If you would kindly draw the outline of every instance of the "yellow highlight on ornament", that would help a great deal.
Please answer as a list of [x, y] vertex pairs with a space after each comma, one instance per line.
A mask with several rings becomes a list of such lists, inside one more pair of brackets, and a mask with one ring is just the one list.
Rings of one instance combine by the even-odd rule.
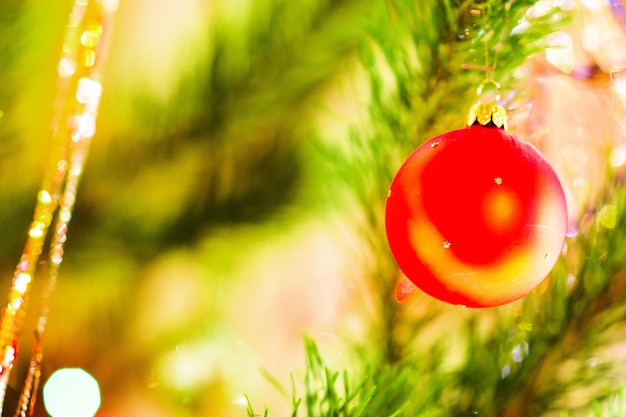
[[505, 232], [513, 226], [518, 218], [521, 210], [521, 205], [515, 193], [505, 188], [498, 187], [498, 188], [488, 193], [484, 199], [483, 210], [484, 220], [491, 230], [498, 232]]
[[[543, 245], [535, 245], [530, 251], [524, 250], [519, 250], [497, 263], [489, 266], [480, 266], [468, 264], [459, 260], [440, 244], [424, 244], [428, 242], [441, 242], [445, 239], [435, 228], [426, 221], [420, 219], [411, 225], [410, 237], [418, 258], [422, 260], [449, 290], [453, 292], [460, 291], [480, 303], [501, 300], [505, 302], [516, 299], [521, 295], [529, 291], [542, 281], [545, 276], [543, 272], [546, 268], [545, 263], [531, 261], [537, 257], [537, 253], [544, 253]], [[537, 278], [533, 280], [525, 279], [528, 274]], [[450, 242], [450, 248], [455, 243]]]

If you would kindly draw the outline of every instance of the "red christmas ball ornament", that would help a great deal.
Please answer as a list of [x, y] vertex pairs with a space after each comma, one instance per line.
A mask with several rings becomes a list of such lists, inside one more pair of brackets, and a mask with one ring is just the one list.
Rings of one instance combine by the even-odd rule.
[[[543, 281], [557, 261], [564, 243], [567, 217], [564, 193], [557, 175], [547, 160], [531, 145], [497, 127], [505, 124], [499, 109], [493, 106], [477, 116], [480, 124], [442, 134], [419, 146], [403, 164], [392, 182], [386, 206], [386, 231], [391, 251], [401, 270], [418, 288], [440, 300], [469, 307], [489, 307], [501, 305], [523, 297]], [[477, 118], [473, 108], [471, 119]]]

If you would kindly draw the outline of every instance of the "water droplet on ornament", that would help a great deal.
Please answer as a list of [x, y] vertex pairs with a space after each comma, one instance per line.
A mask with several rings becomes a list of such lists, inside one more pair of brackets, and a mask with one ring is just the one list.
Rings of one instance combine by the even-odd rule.
[[450, 248], [451, 246], [451, 242], [447, 240], [446, 239], [443, 243], [443, 248], [446, 249]]
[[410, 296], [415, 292], [416, 286], [412, 282], [407, 279], [403, 279], [397, 286], [395, 290], [395, 297], [397, 301], [401, 303], [405, 301]]
[[431, 143], [430, 147], [433, 148], [437, 147], [438, 145], [439, 147], [440, 142], [438, 141], [434, 141], [436, 142]]
[[550, 253], [549, 252], [544, 255], [544, 260], [548, 260], [550, 256]]
[[391, 197], [392, 193], [391, 189], [388, 190], [387, 198]]
[[502, 178], [500, 177], [495, 177], [494, 179], [494, 183], [497, 185], [501, 185], [502, 183]]

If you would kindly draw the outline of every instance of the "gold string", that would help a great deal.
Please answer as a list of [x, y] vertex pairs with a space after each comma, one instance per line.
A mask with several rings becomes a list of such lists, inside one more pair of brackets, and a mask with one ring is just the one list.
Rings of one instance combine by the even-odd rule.
[[[512, 0], [507, 0], [505, 3], [505, 15], [503, 20], [505, 25], [507, 23], [509, 18]], [[495, 71], [497, 66], [499, 54], [499, 50], [497, 48], [494, 55], [494, 58], [492, 72], [490, 73], [495, 73]], [[497, 47], [502, 45], [504, 38], [505, 31], [503, 30], [500, 34], [500, 39], [499, 39]], [[488, 79], [491, 79], [491, 74], [488, 74]]]
[[[467, 127], [477, 124], [485, 126], [492, 124], [500, 128], [507, 129], [506, 111], [503, 106], [499, 105], [500, 97], [500, 84], [496, 82], [493, 78], [497, 66], [499, 54], [499, 48], [503, 44], [505, 30], [501, 31], [500, 36], [493, 55], [493, 63], [490, 63], [490, 57], [487, 27], [487, 14], [488, 4], [486, 0], [481, 10], [473, 9], [470, 13], [474, 15], [481, 14], [483, 27], [483, 39], [485, 62], [485, 66], [474, 66], [463, 64], [460, 66], [464, 69], [477, 69], [485, 72], [485, 78], [477, 89], [476, 94], [477, 98], [475, 103], [470, 109], [466, 122]], [[495, 99], [484, 102], [483, 91], [486, 86], [493, 86], [496, 90], [496, 95]], [[505, 4], [505, 8], [504, 25], [508, 21], [512, 0], [508, 0]]]
[[41, 373], [42, 339], [48, 313], [48, 299], [55, 287], [59, 267], [63, 258], [63, 247], [67, 237], [67, 229], [76, 197], [76, 192], [91, 138], [95, 132], [95, 125], [102, 88], [101, 82], [102, 68], [112, 25], [112, 17], [118, 5], [117, 0], [75, 0], [69, 16], [63, 43], [63, 53], [57, 69], [59, 77], [52, 124], [52, 154], [38, 195], [35, 211], [23, 252], [16, 269], [9, 294], [9, 299], [0, 322], [0, 411], [2, 411], [9, 376], [16, 359], [16, 350], [25, 312], [25, 307], [46, 238], [52, 224], [54, 229], [48, 254], [47, 286], [44, 291], [43, 306], [37, 325], [29, 368], [14, 417], [32, 416]]
[[486, 76], [487, 80], [490, 80], [492, 74], [495, 69], [490, 67], [489, 60], [489, 48], [487, 36], [487, 22], [486, 18], [487, 10], [487, 2], [485, 1], [482, 12], [483, 30], [484, 31], [483, 36], [483, 41], [485, 52], [485, 68], [489, 68], [490, 70], [486, 72]]

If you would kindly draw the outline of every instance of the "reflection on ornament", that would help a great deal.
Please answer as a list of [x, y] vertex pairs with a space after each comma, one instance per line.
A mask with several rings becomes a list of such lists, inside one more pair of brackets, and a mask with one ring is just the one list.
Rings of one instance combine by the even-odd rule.
[[477, 125], [443, 134], [430, 140], [413, 152], [399, 170], [392, 184], [386, 207], [386, 229], [391, 250], [402, 271], [419, 289], [443, 301], [473, 307], [497, 306], [521, 298], [543, 281], [554, 265], [563, 247], [567, 218], [565, 198], [558, 177], [547, 160], [532, 146], [498, 128]]
[[414, 284], [408, 279], [404, 279], [396, 286], [395, 293], [395, 297], [398, 302], [403, 302], [407, 300], [407, 298], [411, 296], [414, 292], [416, 288]]

